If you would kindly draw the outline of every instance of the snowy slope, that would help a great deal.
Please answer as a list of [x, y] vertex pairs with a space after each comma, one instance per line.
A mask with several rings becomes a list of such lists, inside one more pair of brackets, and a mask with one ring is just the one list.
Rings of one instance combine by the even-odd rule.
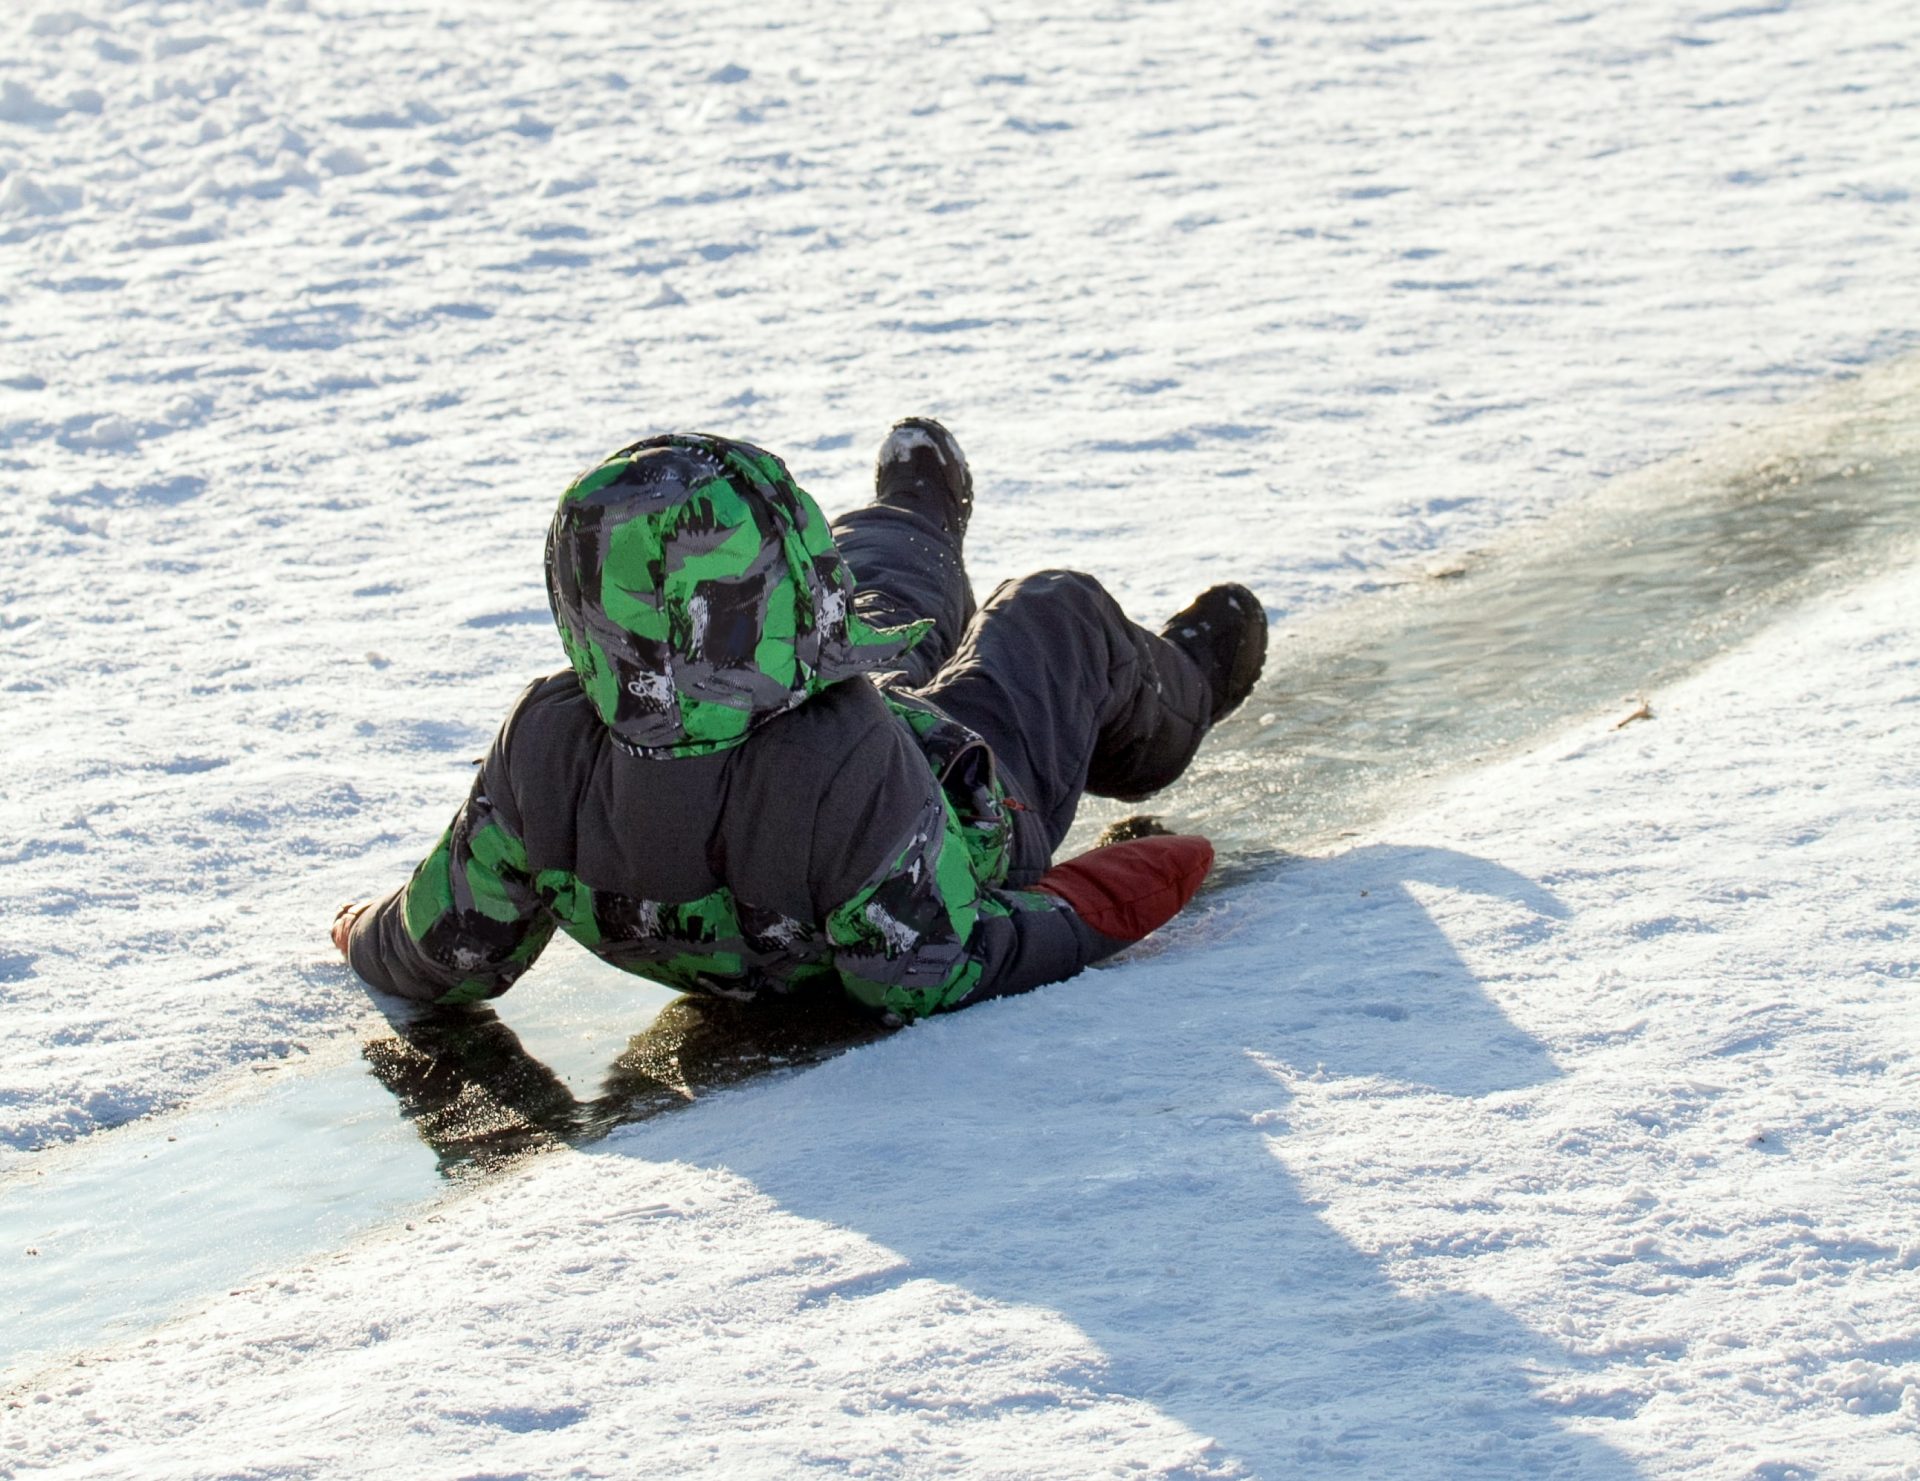
[[1920, 145], [1911, 87], [1920, 17], [1898, 2], [1749, 7], [1387, 4], [1367, 8], [1125, 4], [1063, 16], [1026, 5], [472, 4], [26, 3], [0, 10], [0, 651], [9, 709], [0, 746], [2, 1148], [10, 1155], [166, 1105], [237, 1064], [318, 1049], [359, 1013], [357, 993], [315, 951], [313, 924], [339, 898], [393, 879], [440, 827], [496, 717], [527, 677], [557, 664], [537, 569], [549, 501], [580, 465], [647, 429], [694, 424], [746, 434], [782, 451], [833, 510], [858, 501], [872, 445], [895, 414], [926, 409], [952, 419], [983, 484], [972, 550], [981, 580], [1061, 561], [1098, 569], [1148, 619], [1224, 571], [1257, 584], [1277, 616], [1321, 604], [1424, 552], [1469, 544], [1854, 365], [1914, 345], [1920, 267], [1910, 165]]
[[[19, 0], [0, 10], [0, 1197], [29, 1196], [36, 1151], [181, 1102], [236, 1095], [259, 1066], [353, 1055], [376, 1016], [321, 937], [333, 903], [395, 882], [444, 823], [506, 702], [557, 659], [537, 567], [550, 501], [579, 466], [646, 430], [703, 425], [773, 446], [832, 511], [859, 501], [873, 444], [899, 413], [945, 416], [971, 452], [982, 494], [970, 547], [978, 582], [1060, 562], [1095, 569], [1147, 620], [1215, 578], [1250, 580], [1282, 622], [1500, 536], [1816, 387], [1920, 347], [1919, 12], [1895, 0], [1760, 4], [1189, 3], [748, 5]], [[1920, 1476], [1920, 1304], [1913, 1014], [1920, 610], [1911, 569], [1767, 634], [1618, 734], [1588, 723], [1182, 924], [1160, 950], [555, 1157], [13, 1389], [0, 1402], [0, 1469], [68, 1476], [776, 1475]]]
[[1920, 1475], [1920, 1034], [1911, 1011], [1919, 907], [1911, 850], [1920, 814], [1920, 593], [1910, 572], [1800, 619], [1660, 701], [1657, 718], [1616, 732], [1595, 720], [1504, 766], [1464, 777], [1429, 807], [1185, 922], [1160, 956], [926, 1025], [796, 1078], [733, 1092], [580, 1153], [553, 1154], [326, 1261], [277, 1273], [168, 1328], [49, 1373], [10, 1397], [0, 1455], [50, 1476], [726, 1475], [1771, 1477]]

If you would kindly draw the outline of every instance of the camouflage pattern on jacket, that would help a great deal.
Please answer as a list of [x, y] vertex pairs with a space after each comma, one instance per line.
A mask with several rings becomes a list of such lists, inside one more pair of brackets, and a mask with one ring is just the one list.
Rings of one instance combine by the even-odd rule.
[[882, 697], [863, 675], [898, 660], [926, 625], [873, 629], [851, 611], [852, 580], [819, 509], [772, 454], [714, 437], [667, 436], [632, 444], [575, 482], [559, 501], [547, 544], [548, 590], [575, 682], [542, 681], [520, 698], [453, 822], [404, 889], [361, 920], [349, 946], [354, 967], [372, 983], [408, 995], [457, 1004], [506, 992], [560, 928], [607, 962], [682, 991], [746, 997], [837, 979], [854, 998], [899, 1021], [1078, 971], [1089, 948], [1076, 919], [1053, 896], [1005, 889], [1012, 831], [1006, 795], [982, 738], [911, 695]]
[[661, 758], [697, 754], [738, 744], [756, 724], [794, 707], [838, 680], [893, 664], [927, 630], [925, 622], [895, 629], [871, 629], [852, 609], [853, 580], [832, 541], [826, 518], [777, 457], [748, 445], [705, 435], [671, 435], [637, 441], [581, 477], [564, 494], [547, 538], [546, 565], [550, 600], [566, 652], [596, 710], [619, 742], [639, 755]]
[[887, 706], [935, 769], [901, 836], [888, 845], [875, 869], [818, 924], [743, 900], [725, 883], [692, 900], [671, 902], [589, 885], [569, 868], [539, 867], [501, 798], [514, 792], [512, 753], [496, 745], [464, 805], [399, 897], [399, 920], [439, 1003], [453, 1004], [497, 996], [513, 986], [560, 928], [606, 962], [678, 990], [744, 999], [834, 980], [875, 1011], [906, 1021], [955, 1006], [979, 987], [994, 955], [978, 932], [981, 922], [1059, 909], [1051, 895], [1002, 889], [1009, 852], [1009, 812], [984, 743], [964, 727], [911, 703], [889, 699]]

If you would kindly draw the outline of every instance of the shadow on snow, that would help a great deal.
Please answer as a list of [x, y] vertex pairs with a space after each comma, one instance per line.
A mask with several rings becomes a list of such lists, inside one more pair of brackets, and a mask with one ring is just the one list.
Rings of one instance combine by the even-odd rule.
[[[1543, 887], [1487, 861], [1448, 851], [1382, 846], [1295, 864], [1242, 895], [1204, 952], [1182, 952], [930, 1022], [784, 1086], [769, 1086], [598, 1144], [605, 1153], [726, 1166], [796, 1216], [854, 1229], [901, 1257], [904, 1267], [842, 1300], [923, 1278], [1062, 1314], [1107, 1355], [1101, 1388], [1137, 1397], [1217, 1443], [1219, 1474], [1543, 1475], [1624, 1478], [1637, 1472], [1612, 1446], [1566, 1429], [1534, 1383], [1586, 1366], [1491, 1303], [1470, 1295], [1408, 1296], [1368, 1256], [1324, 1223], [1281, 1156], [1293, 1073], [1382, 1080], [1384, 1092], [1479, 1097], [1545, 1084], [1560, 1073], [1543, 1046], [1503, 1015], [1407, 886], [1417, 883], [1512, 901], [1523, 929], [1545, 930], [1566, 912]], [[858, 1026], [834, 1004], [747, 1005], [689, 1000], [674, 1004], [610, 1066], [600, 1097], [580, 1101], [491, 1014], [468, 1015], [462, 1043], [436, 1052], [430, 1037], [369, 1058], [445, 1162], [487, 1162], [487, 1105], [511, 1127], [499, 1155], [525, 1149], [529, 1126], [576, 1145], [768, 1070], [836, 1053]]]

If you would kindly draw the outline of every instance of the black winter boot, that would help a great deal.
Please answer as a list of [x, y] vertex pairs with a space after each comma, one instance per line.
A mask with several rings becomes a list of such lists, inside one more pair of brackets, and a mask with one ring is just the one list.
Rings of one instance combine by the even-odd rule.
[[1255, 594], [1240, 584], [1222, 584], [1207, 589], [1163, 627], [1160, 636], [1192, 658], [1208, 684], [1211, 701], [1210, 724], [1216, 723], [1244, 702], [1262, 672], [1267, 647], [1268, 631], [1264, 609]]
[[967, 461], [953, 435], [936, 420], [912, 416], [896, 423], [881, 444], [875, 466], [876, 503], [914, 510], [940, 525], [958, 544], [963, 542], [972, 511], [972, 481]]

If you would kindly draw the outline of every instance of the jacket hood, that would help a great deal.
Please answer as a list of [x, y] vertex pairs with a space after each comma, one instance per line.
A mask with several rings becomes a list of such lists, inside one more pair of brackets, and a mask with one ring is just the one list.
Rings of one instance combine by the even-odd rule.
[[619, 451], [574, 482], [562, 496], [549, 530], [545, 559], [549, 599], [564, 647], [590, 701], [618, 743], [634, 753], [660, 758], [703, 754], [736, 745], [756, 726], [847, 677], [894, 665], [931, 624], [882, 629], [868, 626], [852, 610], [854, 583], [820, 509], [775, 456], [755, 447], [706, 434], [650, 437]]

